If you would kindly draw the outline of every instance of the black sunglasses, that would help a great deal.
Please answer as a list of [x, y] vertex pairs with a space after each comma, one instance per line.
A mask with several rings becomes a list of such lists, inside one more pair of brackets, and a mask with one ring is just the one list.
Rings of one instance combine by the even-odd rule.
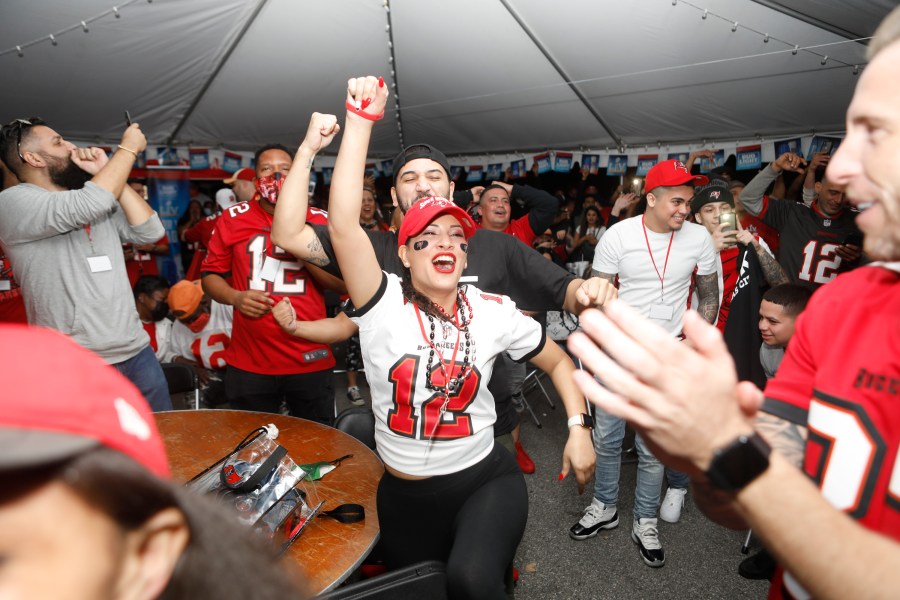
[[7, 124], [5, 134], [10, 135], [13, 128], [16, 130], [16, 145], [17, 155], [24, 164], [25, 161], [24, 157], [20, 149], [23, 130], [27, 127], [31, 127], [37, 125], [42, 125], [46, 123], [43, 120], [37, 117], [33, 117], [26, 119], [16, 119]]

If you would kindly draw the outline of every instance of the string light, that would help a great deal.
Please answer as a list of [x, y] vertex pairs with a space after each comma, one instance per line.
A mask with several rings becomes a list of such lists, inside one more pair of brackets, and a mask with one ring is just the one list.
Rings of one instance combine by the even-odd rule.
[[828, 57], [826, 54], [822, 59], [820, 64], [823, 66], [826, 65], [828, 58]]
[[768, 33], [766, 33], [763, 39], [764, 44], [765, 43], [768, 43], [770, 38]]
[[704, 9], [704, 11], [701, 17], [704, 21], [705, 20], [708, 18], [708, 14], [709, 14], [708, 10]]
[[[25, 43], [15, 45], [0, 52], [0, 56], [14, 52], [20, 57], [24, 57], [24, 49], [41, 43], [49, 41], [53, 47], [57, 47], [59, 37], [70, 32], [80, 29], [86, 34], [90, 32], [90, 24], [100, 20], [112, 14], [117, 19], [121, 19], [121, 9], [122, 9], [140, 0], [125, 0], [124, 2], [114, 6], [103, 12], [94, 16], [80, 20], [74, 24], [55, 32], [43, 36]], [[153, 0], [147, 0], [150, 4]]]
[[731, 30], [733, 33], [737, 31], [739, 24], [737, 21], [735, 21], [732, 26]]

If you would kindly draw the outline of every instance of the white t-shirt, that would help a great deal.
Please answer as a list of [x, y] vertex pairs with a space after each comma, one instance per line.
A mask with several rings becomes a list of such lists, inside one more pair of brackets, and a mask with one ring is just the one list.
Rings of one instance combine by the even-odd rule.
[[[683, 316], [687, 307], [695, 268], [698, 275], [708, 275], [716, 272], [717, 255], [708, 231], [698, 224], [685, 222], [680, 230], [670, 233], [658, 233], [643, 227], [643, 214], [616, 223], [608, 229], [597, 245], [593, 265], [596, 272], [619, 275], [619, 298], [675, 335], [681, 333]], [[660, 278], [664, 275], [664, 289]], [[648, 241], [653, 259], [648, 250]]]
[[[469, 327], [470, 338], [474, 343], [474, 370], [464, 382], [459, 393], [451, 396], [443, 418], [439, 412], [444, 400], [443, 394], [426, 388], [426, 373], [430, 349], [429, 341], [430, 325], [427, 316], [403, 298], [400, 280], [395, 274], [385, 274], [380, 289], [367, 305], [358, 309], [352, 319], [359, 327], [360, 342], [376, 420], [375, 436], [378, 453], [386, 464], [403, 473], [420, 476], [441, 475], [460, 471], [487, 457], [493, 446], [493, 425], [496, 419], [494, 398], [487, 389], [496, 356], [506, 350], [515, 361], [530, 357], [542, 350], [545, 339], [543, 330], [537, 322], [521, 314], [509, 297], [485, 293], [471, 286], [462, 286], [472, 308], [473, 317]], [[463, 363], [466, 337], [451, 324], [435, 320], [435, 344], [448, 368], [455, 354], [455, 375]], [[436, 352], [432, 366], [435, 384], [441, 384], [440, 358]]]

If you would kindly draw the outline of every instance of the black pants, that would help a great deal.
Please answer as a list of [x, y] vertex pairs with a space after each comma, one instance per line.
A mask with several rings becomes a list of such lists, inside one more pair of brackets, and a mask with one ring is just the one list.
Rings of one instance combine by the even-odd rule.
[[381, 532], [380, 548], [388, 567], [394, 569], [426, 560], [439, 560], [447, 563], [448, 590], [451, 598], [488, 598], [505, 599], [504, 575], [512, 561], [526, 525], [528, 508], [527, 490], [523, 476], [511, 454], [496, 443], [490, 455], [472, 467], [456, 473], [413, 481], [401, 479], [385, 473], [379, 484], [377, 503]]
[[333, 374], [331, 369], [309, 373], [290, 375], [270, 375], [251, 373], [228, 365], [225, 378], [225, 387], [227, 400], [235, 409], [273, 413], [279, 413], [283, 401], [287, 403], [291, 416], [299, 417], [331, 426], [334, 422], [334, 395]]

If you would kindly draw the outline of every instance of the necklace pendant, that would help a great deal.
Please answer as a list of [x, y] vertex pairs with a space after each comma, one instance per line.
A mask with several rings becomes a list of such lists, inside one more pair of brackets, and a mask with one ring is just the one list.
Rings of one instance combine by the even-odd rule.
[[443, 339], [446, 340], [450, 337], [451, 333], [451, 328], [449, 323], [442, 321], [441, 323], [442, 329]]
[[832, 223], [832, 220], [830, 219], [825, 219], [824, 222], [824, 226], [826, 227], [830, 227]]

